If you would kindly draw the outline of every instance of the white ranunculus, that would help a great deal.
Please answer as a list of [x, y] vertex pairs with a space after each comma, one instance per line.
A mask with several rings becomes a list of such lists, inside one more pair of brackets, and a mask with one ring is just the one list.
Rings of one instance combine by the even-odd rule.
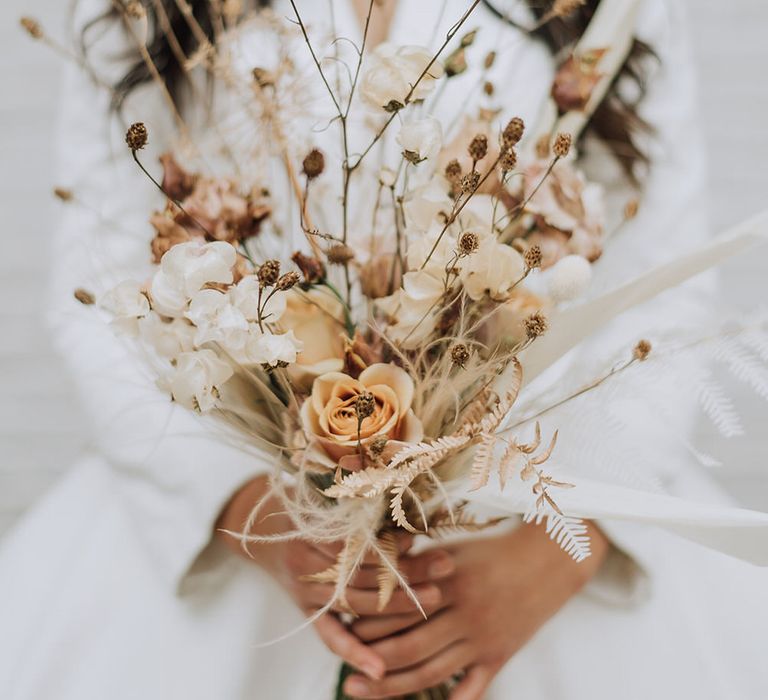
[[370, 62], [364, 73], [360, 86], [360, 92], [366, 102], [375, 107], [384, 108], [393, 103], [404, 106], [406, 98], [414, 86], [419, 81], [411, 97], [411, 101], [425, 99], [434, 88], [435, 82], [445, 73], [442, 66], [437, 60], [430, 66], [428, 72], [419, 80], [433, 58], [433, 53], [426, 48], [414, 46], [396, 47], [388, 43], [383, 43], [370, 56]]
[[142, 340], [155, 350], [161, 357], [173, 360], [180, 354], [184, 352], [191, 352], [194, 348], [194, 337], [196, 330], [194, 326], [184, 319], [177, 318], [170, 321], [163, 320], [157, 313], [151, 313], [145, 317], [139, 320], [139, 334]]
[[229, 295], [213, 289], [204, 289], [194, 294], [190, 302], [189, 309], [184, 315], [197, 327], [194, 340], [195, 345], [199, 347], [208, 342], [214, 342], [218, 343], [227, 350], [238, 350], [244, 346], [248, 336], [249, 324], [242, 312], [231, 303], [231, 299]]
[[588, 260], [579, 255], [568, 255], [557, 262], [547, 273], [547, 284], [549, 296], [556, 302], [572, 301], [582, 295], [590, 285], [592, 277], [592, 267]]
[[162, 258], [160, 268], [153, 279], [150, 292], [154, 307], [161, 314], [172, 317], [182, 316], [191, 297], [208, 283], [231, 284], [233, 280], [232, 269], [237, 259], [237, 253], [233, 246], [225, 242], [200, 243], [198, 240], [174, 245]]
[[100, 306], [114, 317], [113, 324], [128, 335], [135, 335], [138, 331], [138, 320], [150, 313], [150, 305], [138, 282], [127, 280], [105, 293], [100, 302]]
[[250, 363], [274, 367], [282, 363], [291, 364], [295, 362], [298, 354], [303, 348], [303, 343], [295, 335], [291, 329], [286, 333], [278, 334], [253, 332], [248, 340], [245, 350], [245, 356]]
[[172, 371], [160, 385], [169, 390], [174, 400], [185, 407], [194, 409], [200, 412], [206, 412], [215, 407], [220, 395], [220, 387], [233, 376], [233, 371], [229, 364], [223, 361], [212, 350], [205, 349], [192, 352], [181, 353], [176, 359], [176, 364]]
[[444, 279], [446, 266], [455, 261], [456, 239], [453, 226], [443, 233], [444, 224], [437, 221], [425, 232], [413, 233], [409, 231], [408, 239], [407, 266], [409, 270], [419, 270], [428, 258], [427, 264], [424, 269], [430, 271], [431, 275]]
[[470, 298], [474, 300], [481, 300], [487, 293], [492, 299], [499, 300], [504, 299], [513, 286], [522, 278], [525, 272], [525, 264], [520, 254], [510, 246], [498, 243], [494, 236], [482, 236], [478, 250], [461, 261], [460, 278], [465, 290]]
[[442, 213], [448, 216], [453, 209], [454, 203], [447, 194], [447, 187], [443, 186], [438, 179], [433, 179], [426, 185], [415, 189], [408, 193], [403, 206], [407, 229], [425, 233], [439, 219], [442, 227]]
[[[245, 317], [248, 321], [253, 322], [257, 321], [259, 316], [259, 279], [254, 275], [247, 275], [229, 292], [233, 304]], [[285, 311], [287, 301], [285, 292], [278, 292], [272, 295], [268, 302], [264, 303], [270, 292], [269, 290], [262, 294], [263, 318], [267, 323], [275, 323], [280, 319]]]
[[442, 127], [439, 121], [431, 116], [426, 118], [412, 121], [402, 125], [397, 137], [398, 144], [402, 147], [408, 159], [420, 161], [435, 158], [439, 152], [442, 145]]

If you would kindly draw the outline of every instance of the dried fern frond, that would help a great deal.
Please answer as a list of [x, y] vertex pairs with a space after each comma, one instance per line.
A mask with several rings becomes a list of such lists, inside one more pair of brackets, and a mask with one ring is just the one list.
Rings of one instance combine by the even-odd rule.
[[497, 517], [479, 522], [475, 516], [467, 513], [461, 512], [453, 516], [446, 508], [432, 515], [430, 522], [429, 536], [435, 539], [443, 538], [453, 534], [470, 533], [480, 532], [493, 527], [507, 520], [507, 517]]
[[377, 573], [378, 595], [377, 610], [382, 611], [388, 604], [399, 583], [399, 579], [397, 575], [399, 551], [394, 531], [386, 530], [377, 538], [378, 547], [377, 552], [380, 558], [380, 562]]
[[480, 439], [480, 443], [475, 453], [470, 473], [471, 490], [476, 490], [485, 486], [488, 482], [493, 465], [494, 448], [498, 439], [494, 435], [488, 434], [483, 434]]
[[590, 539], [587, 533], [587, 527], [581, 519], [565, 516], [560, 513], [546, 513], [539, 510], [527, 513], [522, 520], [527, 523], [534, 523], [538, 525], [546, 518], [546, 533], [569, 555], [578, 563], [591, 556]]

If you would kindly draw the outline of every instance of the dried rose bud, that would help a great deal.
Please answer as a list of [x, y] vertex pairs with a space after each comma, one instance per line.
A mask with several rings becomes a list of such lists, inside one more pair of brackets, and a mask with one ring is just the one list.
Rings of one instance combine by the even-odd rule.
[[490, 97], [494, 95], [495, 91], [495, 88], [493, 83], [489, 81], [486, 81], [483, 86], [483, 90], [485, 95]]
[[305, 283], [310, 284], [316, 284], [322, 281], [325, 277], [325, 268], [321, 261], [314, 257], [307, 256], [298, 251], [292, 255], [291, 259], [301, 272], [304, 278]]
[[323, 153], [317, 149], [312, 149], [308, 155], [303, 159], [303, 171], [307, 178], [311, 180], [319, 176], [324, 171], [325, 165], [325, 161]]
[[636, 217], [639, 209], [639, 201], [636, 199], [632, 199], [625, 205], [624, 210], [624, 219], [628, 221]]
[[75, 289], [73, 294], [75, 299], [84, 305], [93, 305], [95, 302], [95, 296], [90, 292], [82, 288]]
[[470, 143], [468, 148], [468, 152], [471, 158], [475, 161], [482, 160], [487, 155], [488, 149], [488, 140], [486, 136], [482, 134], [477, 134]]
[[548, 322], [545, 316], [540, 312], [536, 312], [526, 317], [523, 322], [524, 328], [528, 339], [533, 340], [544, 334], [548, 328]]
[[459, 253], [465, 256], [470, 255], [478, 250], [479, 246], [479, 237], [476, 233], [467, 231], [461, 234], [459, 238], [458, 245]]
[[541, 267], [542, 261], [542, 251], [540, 245], [533, 245], [524, 252], [523, 258], [528, 270], [532, 270]]
[[257, 274], [258, 279], [262, 288], [272, 286], [278, 281], [280, 274], [280, 261], [272, 259], [264, 262], [259, 268]]
[[346, 264], [355, 257], [354, 250], [348, 245], [339, 243], [331, 246], [325, 253], [330, 264]]
[[60, 187], [55, 187], [53, 192], [56, 197], [63, 202], [69, 202], [74, 199], [74, 195], [72, 191], [68, 189]]
[[461, 165], [457, 159], [453, 159], [446, 165], [445, 170], [445, 176], [450, 182], [454, 183], [458, 182], [462, 175], [462, 169]]
[[470, 357], [470, 349], [464, 344], [455, 344], [451, 350], [451, 359], [453, 364], [463, 369]]
[[474, 192], [478, 188], [480, 181], [480, 173], [476, 171], [472, 171], [471, 173], [464, 175], [461, 179], [461, 190], [462, 194], [469, 194]]
[[484, 60], [484, 68], [487, 70], [491, 68], [494, 65], [497, 55], [495, 51], [490, 51], [486, 56]]
[[142, 122], [138, 122], [131, 125], [127, 130], [125, 140], [130, 149], [134, 152], [140, 150], [146, 146], [148, 142], [148, 132], [146, 127]]
[[517, 162], [517, 155], [513, 147], [505, 151], [501, 157], [500, 162], [499, 161], [502, 172], [506, 173], [514, 170], [516, 166]]
[[41, 26], [37, 20], [29, 17], [20, 17], [20, 23], [24, 30], [34, 39], [38, 40], [44, 38], [44, 33]]
[[374, 413], [376, 404], [374, 395], [369, 392], [364, 392], [356, 397], [354, 406], [357, 418], [361, 422], [366, 418], [370, 416]]
[[293, 271], [286, 273], [279, 277], [276, 283], [276, 289], [283, 291], [289, 290], [299, 283], [300, 279], [298, 273]]
[[645, 361], [648, 357], [652, 349], [652, 344], [647, 340], [643, 339], [638, 342], [634, 349], [633, 353], [634, 359], [641, 361]]
[[572, 136], [568, 133], [559, 132], [556, 137], [553, 146], [553, 153], [558, 158], [565, 158], [568, 154], [571, 148], [572, 142]]
[[506, 126], [502, 134], [502, 146], [504, 150], [514, 147], [521, 139], [524, 133], [525, 126], [523, 120], [519, 117], [513, 117]]

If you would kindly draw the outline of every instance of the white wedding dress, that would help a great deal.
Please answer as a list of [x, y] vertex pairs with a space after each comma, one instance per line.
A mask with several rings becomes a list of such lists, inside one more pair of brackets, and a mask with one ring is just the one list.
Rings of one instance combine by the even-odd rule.
[[[149, 267], [149, 212], [163, 201], [137, 171], [121, 141], [123, 128], [108, 115], [107, 97], [74, 71], [67, 84], [61, 129], [62, 181], [94, 209], [66, 208], [56, 239], [52, 318], [59, 347], [77, 380], [92, 422], [93, 438], [90, 451], [22, 521], [0, 546], [0, 697], [4, 700], [322, 700], [331, 699], [339, 663], [309, 628], [275, 644], [264, 645], [301, 625], [302, 617], [283, 592], [259, 569], [211, 542], [213, 522], [232, 493], [265, 466], [158, 392], [144, 367], [95, 312], [72, 301], [72, 290], [81, 285], [98, 291]], [[487, 696], [493, 700], [528, 698], [544, 700], [725, 700], [757, 700], [768, 697], [768, 667], [763, 659], [768, 638], [768, 572], [742, 559], [768, 565], [765, 518], [735, 509], [684, 449], [669, 445], [640, 406], [623, 406], [636, 430], [624, 439], [656, 442], [666, 458], [643, 466], [634, 488], [592, 461], [588, 447], [603, 440], [598, 432], [569, 431], [563, 421], [591, 415], [598, 424], [605, 407], [588, 404], [552, 416], [547, 424], [564, 428], [560, 447], [577, 487], [572, 493], [578, 511], [595, 516], [627, 558], [614, 557], [595, 582], [569, 602], [501, 671]], [[641, 111], [656, 128], [653, 169], [639, 215], [612, 240], [596, 269], [596, 289], [608, 289], [706, 238], [701, 149], [698, 139], [684, 21], [673, 1], [647, 0], [641, 9], [638, 30], [660, 57]], [[479, 27], [477, 55], [483, 56], [485, 36], [502, 43], [494, 77], [507, 115], [518, 114], [534, 124], [553, 77], [554, 63], [546, 48], [506, 26], [481, 5], [466, 27]], [[607, 356], [683, 314], [696, 316], [705, 292], [689, 285], [620, 319], [585, 351], [565, 359], [556, 372], [589, 374]], [[432, 44], [443, 0], [400, 1], [389, 39], [398, 44]], [[125, 119], [149, 124], [151, 143], [143, 162], [152, 166], [171, 128], [152, 87], [130, 100]], [[349, 1], [299, 2], [311, 27], [326, 22], [331, 3], [340, 33], [359, 38], [357, 19]], [[616, 208], [630, 197], [609, 158], [596, 156], [586, 166], [605, 183]], [[445, 109], [457, 109], [478, 79], [472, 68], [443, 94]], [[240, 38], [253, 65], [270, 60], [271, 39], [243, 33]], [[438, 35], [443, 35], [469, 3], [447, 0]], [[277, 2], [277, 12], [290, 15], [288, 3]], [[101, 4], [95, 0], [84, 11], [98, 12]], [[114, 55], [118, 39], [110, 38], [108, 48]]]

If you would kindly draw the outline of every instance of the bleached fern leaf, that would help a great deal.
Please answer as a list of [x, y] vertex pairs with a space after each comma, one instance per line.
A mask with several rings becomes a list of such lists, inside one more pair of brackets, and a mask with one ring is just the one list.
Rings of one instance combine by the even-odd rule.
[[725, 437], [731, 437], [744, 434], [740, 418], [731, 400], [726, 394], [722, 386], [712, 377], [711, 373], [705, 372], [697, 389], [697, 398], [702, 409], [720, 433]]
[[389, 470], [395, 468], [410, 460], [424, 457], [428, 457], [430, 461], [433, 460], [431, 466], [465, 446], [470, 440], [470, 436], [466, 435], [455, 435], [453, 436], [446, 436], [408, 446], [398, 451], [387, 465]]
[[508, 415], [517, 400], [522, 384], [523, 371], [520, 363], [517, 358], [513, 358], [510, 364], [512, 368], [512, 373], [506, 386], [507, 391], [497, 404], [493, 407], [489, 413], [480, 423], [480, 431], [486, 433], [496, 431], [502, 422]]
[[492, 435], [484, 434], [476, 451], [472, 465], [470, 475], [472, 490], [476, 490], [486, 485], [489, 479], [492, 467], [494, 447], [496, 443], [496, 438]]
[[410, 465], [401, 469], [400, 475], [397, 481], [393, 486], [391, 491], [392, 495], [390, 503], [390, 508], [393, 520], [395, 524], [413, 533], [419, 532], [409, 522], [403, 506], [404, 493], [409, 490], [412, 483], [421, 473], [417, 467]]
[[525, 522], [539, 524], [546, 518], [546, 532], [563, 550], [577, 562], [582, 561], [591, 555], [590, 541], [587, 531], [587, 527], [581, 519], [567, 516], [557, 513], [546, 513], [540, 510], [528, 512], [524, 517]]
[[399, 472], [374, 467], [370, 467], [363, 470], [349, 474], [343, 478], [340, 483], [332, 485], [323, 491], [324, 495], [330, 498], [375, 498], [385, 493], [399, 477]]
[[763, 361], [768, 363], [768, 332], [760, 328], [756, 328], [745, 331], [741, 336], [739, 341], [749, 349]]
[[399, 552], [396, 538], [394, 533], [390, 531], [385, 531], [377, 539], [377, 551], [380, 561], [377, 573], [378, 597], [377, 607], [380, 612], [388, 605], [399, 582], [397, 572]]
[[479, 532], [497, 525], [508, 519], [505, 517], [499, 517], [480, 522], [471, 514], [461, 513], [452, 518], [448, 512], [444, 511], [437, 517], [433, 517], [430, 527], [429, 533], [432, 538], [441, 538], [453, 534]]
[[335, 564], [324, 570], [318, 573], [301, 576], [300, 580], [305, 582], [324, 583], [338, 583], [340, 568], [338, 563]]
[[520, 468], [520, 464], [522, 455], [520, 448], [515, 441], [511, 441], [504, 452], [499, 462], [498, 468], [498, 472], [500, 487], [502, 491], [505, 489], [507, 478]]
[[741, 347], [729, 343], [723, 345], [717, 353], [716, 358], [727, 365], [733, 375], [748, 385], [762, 398], [768, 401], [768, 368], [756, 357]]

